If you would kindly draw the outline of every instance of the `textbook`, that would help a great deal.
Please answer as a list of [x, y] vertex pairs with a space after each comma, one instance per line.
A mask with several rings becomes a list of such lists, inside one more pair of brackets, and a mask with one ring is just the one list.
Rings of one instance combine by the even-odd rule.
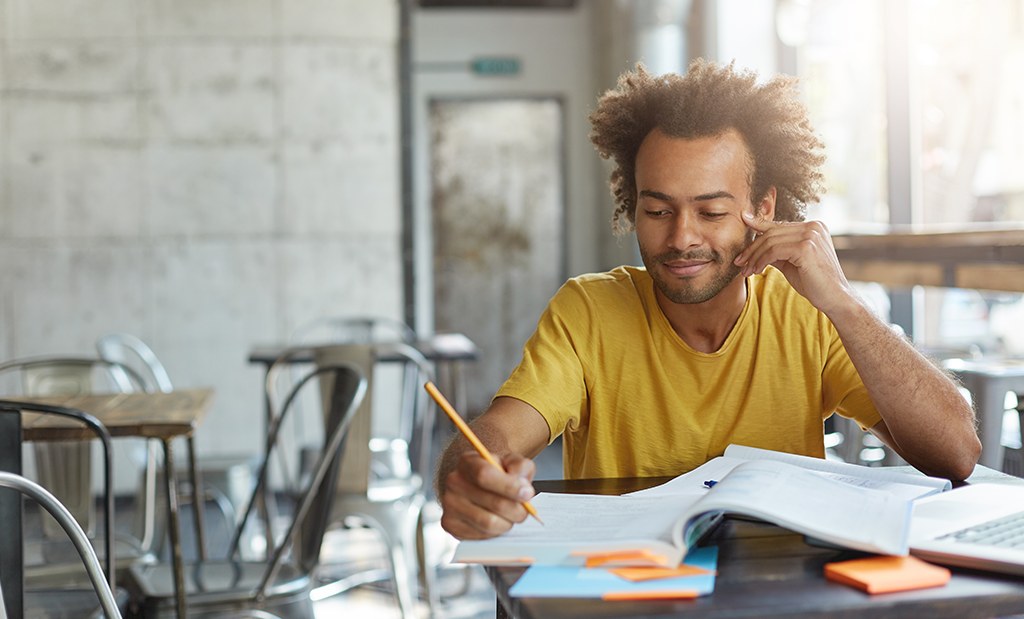
[[632, 566], [678, 566], [686, 554], [725, 513], [757, 518], [841, 547], [889, 555], [907, 555], [912, 502], [905, 497], [883, 490], [846, 483], [791, 463], [768, 459], [739, 462], [710, 488], [689, 488], [676, 492], [656, 494], [608, 495], [538, 494], [532, 501], [545, 525], [530, 519], [514, 526], [509, 532], [489, 540], [471, 540], [459, 542], [452, 561], [493, 565], [582, 565], [591, 567]]
[[950, 490], [952, 486], [950, 480], [927, 476], [918, 472], [904, 472], [895, 470], [891, 467], [871, 467], [739, 445], [731, 444], [726, 449], [723, 455], [712, 459], [688, 473], [681, 475], [662, 485], [633, 493], [633, 495], [656, 495], [703, 488], [706, 482], [718, 480], [742, 462], [753, 460], [778, 460], [813, 471], [822, 476], [853, 485], [884, 491], [912, 500]]

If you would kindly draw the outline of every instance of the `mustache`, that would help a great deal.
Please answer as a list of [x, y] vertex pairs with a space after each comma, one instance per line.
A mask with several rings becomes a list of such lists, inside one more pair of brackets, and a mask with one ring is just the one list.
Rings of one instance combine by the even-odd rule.
[[661, 263], [680, 260], [693, 261], [711, 261], [717, 263], [722, 263], [721, 255], [715, 251], [707, 250], [705, 251], [679, 252], [680, 251], [666, 252], [655, 256], [656, 262]]

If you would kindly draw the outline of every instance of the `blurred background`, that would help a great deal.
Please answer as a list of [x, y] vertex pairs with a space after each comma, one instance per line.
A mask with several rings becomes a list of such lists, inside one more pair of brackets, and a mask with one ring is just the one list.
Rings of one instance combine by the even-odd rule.
[[[132, 332], [151, 344], [179, 387], [213, 386], [218, 396], [197, 437], [200, 456], [260, 449], [263, 369], [246, 361], [254, 345], [288, 341], [300, 326], [320, 316], [372, 315], [405, 321], [421, 335], [452, 331], [468, 334], [482, 352], [467, 368], [466, 415], [478, 414], [513, 366], [547, 299], [568, 276], [639, 262], [632, 237], [613, 238], [606, 166], [589, 145], [587, 114], [620, 73], [642, 60], [652, 72], [681, 71], [696, 56], [799, 77], [802, 96], [827, 147], [829, 194], [811, 212], [837, 232], [883, 229], [891, 225], [955, 229], [1020, 224], [1024, 210], [1024, 0], [601, 0], [463, 1], [423, 0], [0, 0], [0, 356], [91, 352], [97, 336], [113, 331]], [[1020, 294], [951, 289], [885, 289], [867, 282], [864, 293], [921, 345], [1008, 356], [1024, 353]]]

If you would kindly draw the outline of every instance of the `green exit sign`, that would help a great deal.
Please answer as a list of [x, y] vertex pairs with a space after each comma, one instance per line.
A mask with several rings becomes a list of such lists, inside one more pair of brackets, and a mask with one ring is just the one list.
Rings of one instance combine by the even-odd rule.
[[519, 73], [521, 68], [520, 59], [513, 57], [482, 57], [471, 60], [471, 69], [475, 74], [484, 75], [515, 75]]

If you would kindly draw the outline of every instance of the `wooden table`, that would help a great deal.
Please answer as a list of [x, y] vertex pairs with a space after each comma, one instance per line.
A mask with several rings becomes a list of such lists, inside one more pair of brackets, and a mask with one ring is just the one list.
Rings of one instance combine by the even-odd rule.
[[1024, 228], [994, 228], [995, 224], [960, 224], [953, 230], [930, 229], [913, 231], [894, 227], [880, 234], [833, 234], [833, 240], [839, 260], [848, 279], [856, 281], [877, 282], [887, 286], [903, 288], [919, 285], [923, 286], [969, 288], [985, 290], [1024, 292]]
[[[6, 399], [72, 408], [91, 414], [104, 424], [112, 437], [139, 437], [160, 440], [164, 451], [166, 488], [169, 519], [168, 525], [174, 570], [178, 618], [183, 619], [187, 616], [184, 574], [172, 440], [181, 436], [187, 440], [193, 488], [200, 487], [195, 461], [193, 434], [208, 409], [213, 397], [212, 389], [193, 389], [169, 392], [101, 394], [29, 398], [13, 397]], [[21, 474], [20, 441], [87, 440], [95, 437], [89, 429], [67, 419], [25, 412], [20, 418], [16, 415], [0, 415], [0, 469]], [[14, 517], [14, 510], [18, 512], [15, 526], [0, 527], [0, 550], [21, 544], [20, 496], [15, 508], [7, 500], [17, 495], [0, 495], [0, 517]], [[5, 594], [9, 597], [15, 594], [20, 607], [23, 587], [22, 574], [2, 574]], [[205, 545], [200, 509], [195, 509], [197, 540], [201, 556]]]
[[[766, 523], [727, 518], [706, 543], [719, 545], [718, 571], [714, 594], [693, 600], [629, 602], [606, 602], [590, 599], [546, 598], [513, 598], [507, 593], [525, 568], [490, 567], [486, 570], [498, 595], [498, 618], [514, 617], [523, 619], [623, 617], [644, 618], [689, 617], [714, 618], [806, 618], [853, 619], [887, 617], [918, 617], [962, 619], [1011, 615], [1024, 612], [1024, 579], [958, 569], [946, 587], [873, 596], [823, 579], [824, 563], [866, 556], [856, 551], [828, 549], [809, 545], [802, 536]], [[537, 491], [581, 493], [618, 494], [656, 485], [670, 478], [633, 478], [627, 479], [534, 482]]]

